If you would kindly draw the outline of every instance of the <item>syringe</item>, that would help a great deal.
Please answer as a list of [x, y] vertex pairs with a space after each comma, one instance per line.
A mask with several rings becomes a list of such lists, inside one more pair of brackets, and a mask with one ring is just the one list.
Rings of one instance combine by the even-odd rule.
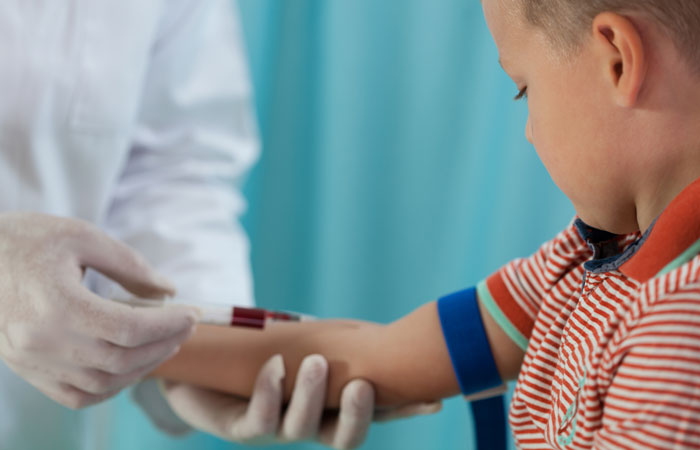
[[201, 314], [199, 319], [200, 323], [224, 326], [246, 327], [260, 329], [264, 329], [267, 324], [275, 322], [296, 322], [317, 320], [313, 316], [284, 311], [274, 311], [261, 308], [257, 308], [189, 302], [181, 300], [156, 300], [137, 298], [132, 298], [125, 300], [117, 299], [118, 302], [137, 307], [167, 307], [171, 305], [184, 305], [198, 309]]

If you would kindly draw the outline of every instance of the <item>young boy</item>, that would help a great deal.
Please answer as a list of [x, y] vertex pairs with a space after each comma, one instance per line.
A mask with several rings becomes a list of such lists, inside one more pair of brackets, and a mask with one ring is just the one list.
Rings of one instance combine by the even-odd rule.
[[[578, 217], [564, 231], [529, 258], [514, 260], [473, 289], [442, 298], [387, 326], [350, 321], [274, 325], [264, 332], [201, 327], [175, 358], [164, 364], [154, 375], [249, 395], [255, 374], [268, 357], [280, 352], [292, 375], [305, 354], [323, 353], [330, 363], [329, 407], [337, 406], [343, 383], [360, 376], [374, 383], [379, 405], [396, 405], [429, 400], [491, 387], [518, 376], [509, 420], [518, 446], [524, 449], [641, 449], [700, 448], [700, 157], [700, 2], [695, 0], [482, 0], [485, 16], [500, 52], [500, 61], [519, 89], [518, 99], [527, 95], [530, 112], [526, 133], [556, 183], [574, 203]], [[490, 371], [495, 363], [500, 379], [495, 381]], [[287, 392], [294, 380], [286, 379]], [[283, 364], [279, 357], [269, 364]]]

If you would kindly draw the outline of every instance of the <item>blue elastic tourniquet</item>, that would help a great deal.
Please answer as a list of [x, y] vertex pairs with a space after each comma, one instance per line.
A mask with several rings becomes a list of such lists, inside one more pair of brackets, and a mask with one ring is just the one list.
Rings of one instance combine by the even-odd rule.
[[474, 427], [476, 431], [476, 442], [478, 450], [506, 450], [507, 444], [506, 416], [503, 395], [472, 402], [471, 405], [473, 415]]
[[[502, 381], [496, 367], [478, 307], [476, 288], [470, 288], [444, 297], [438, 300], [438, 312], [448, 349], [461, 390], [466, 395], [501, 385]], [[506, 450], [506, 421], [503, 395], [470, 403], [471, 405], [476, 433], [476, 442], [478, 450]]]
[[467, 395], [502, 385], [502, 381], [496, 367], [483, 324], [478, 306], [476, 288], [470, 288], [446, 296], [438, 300], [437, 306], [444, 336], [453, 365], [462, 393]]

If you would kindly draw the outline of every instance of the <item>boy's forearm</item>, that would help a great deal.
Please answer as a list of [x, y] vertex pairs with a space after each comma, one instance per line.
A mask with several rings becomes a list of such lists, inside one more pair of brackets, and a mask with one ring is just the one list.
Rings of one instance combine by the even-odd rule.
[[200, 385], [246, 397], [250, 395], [258, 372], [266, 360], [278, 353], [283, 355], [286, 369], [285, 394], [288, 401], [300, 363], [305, 356], [316, 353], [324, 356], [329, 364], [328, 393], [326, 407], [333, 408], [338, 406], [342, 389], [347, 382], [356, 378], [366, 379], [375, 386], [377, 406], [393, 406], [422, 401], [429, 401], [457, 394], [459, 389], [443, 339], [435, 303], [430, 303], [388, 326], [354, 321], [328, 321], [274, 324], [263, 331], [201, 325], [176, 356], [157, 369], [152, 375]]
[[338, 406], [337, 398], [332, 394], [337, 384], [353, 373], [364, 373], [363, 366], [367, 356], [361, 349], [361, 343], [372, 340], [372, 336], [379, 334], [382, 326], [365, 322], [343, 321], [321, 321], [296, 323], [275, 323], [267, 326], [264, 331], [241, 328], [228, 328], [206, 325], [200, 325], [176, 356], [159, 367], [153, 374], [164, 378], [186, 382], [227, 392], [244, 397], [250, 397], [255, 378], [263, 364], [275, 354], [282, 354], [285, 366], [285, 400], [289, 399], [299, 366], [305, 356], [316, 353], [323, 355], [329, 363], [329, 395], [330, 407]]

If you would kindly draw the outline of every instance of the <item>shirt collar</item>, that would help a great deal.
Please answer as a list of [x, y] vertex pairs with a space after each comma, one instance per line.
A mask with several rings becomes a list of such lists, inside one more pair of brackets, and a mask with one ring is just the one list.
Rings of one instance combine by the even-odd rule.
[[575, 223], [579, 235], [583, 238], [594, 253], [593, 259], [585, 263], [585, 268], [592, 272], [606, 272], [612, 270], [620, 270], [624, 275], [643, 283], [656, 276], [671, 270], [690, 260], [700, 252], [700, 178], [683, 190], [666, 208], [643, 235], [639, 233], [627, 235], [618, 235], [593, 228], [587, 225], [579, 218]]

